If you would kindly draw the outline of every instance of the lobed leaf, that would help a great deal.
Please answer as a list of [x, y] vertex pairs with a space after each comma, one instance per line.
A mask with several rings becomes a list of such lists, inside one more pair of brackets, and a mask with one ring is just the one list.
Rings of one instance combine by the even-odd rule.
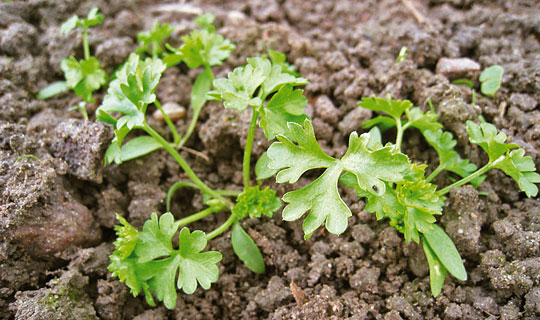
[[361, 102], [358, 102], [358, 106], [374, 111], [377, 111], [386, 113], [395, 119], [400, 119], [404, 112], [408, 109], [413, 107], [413, 104], [408, 100], [394, 100], [389, 97], [385, 98], [371, 97], [363, 97]]
[[154, 21], [152, 29], [148, 31], [142, 31], [137, 34], [137, 41], [140, 45], [135, 52], [140, 53], [145, 52], [155, 57], [159, 56], [164, 52], [163, 43], [170, 35], [174, 30], [171, 26], [167, 23], [160, 25], [158, 21]]
[[94, 101], [92, 93], [106, 83], [107, 79], [106, 73], [102, 70], [99, 62], [96, 58], [91, 57], [87, 60], [78, 61], [73, 57], [65, 59], [61, 62], [61, 68], [65, 75], [67, 86], [72, 89], [73, 89], [76, 94], [87, 102]]
[[298, 72], [295, 71], [295, 66], [291, 64], [287, 63], [287, 59], [285, 54], [281, 53], [281, 52], [270, 49], [268, 51], [268, 55], [273, 65], [277, 65], [281, 66], [281, 68], [282, 72], [290, 74], [296, 77], [300, 77], [299, 76]]
[[525, 151], [521, 148], [510, 151], [510, 152], [505, 158], [505, 159], [496, 163], [494, 167], [500, 169], [512, 178], [518, 183], [520, 190], [526, 193], [527, 197], [535, 197], [538, 193], [538, 188], [535, 184], [540, 182], [540, 175], [534, 171], [536, 171], [535, 164], [530, 156], [524, 156]]
[[229, 57], [231, 51], [236, 50], [236, 46], [219, 34], [218, 34], [205, 29], [201, 30], [194, 30], [188, 35], [181, 37], [183, 44], [177, 49], [170, 47], [167, 47], [172, 50], [179, 60], [184, 61], [190, 69], [196, 68], [200, 66], [214, 66], [221, 65], [223, 61]]
[[519, 147], [517, 144], [506, 144], [507, 137], [506, 134], [502, 132], [498, 132], [495, 126], [487, 122], [483, 122], [479, 125], [470, 120], [466, 121], [466, 128], [469, 135], [469, 139], [471, 143], [479, 145], [488, 155], [490, 162], [494, 161], [511, 149]]
[[418, 107], [412, 107], [414, 108], [404, 110], [406, 114], [408, 120], [405, 125], [416, 128], [423, 132], [426, 130], [430, 130], [435, 131], [439, 130], [443, 127], [438, 121], [438, 115], [432, 111], [424, 112]]
[[204, 29], [211, 33], [215, 32], [215, 28], [214, 24], [215, 16], [211, 13], [200, 14], [195, 20], [195, 23]]

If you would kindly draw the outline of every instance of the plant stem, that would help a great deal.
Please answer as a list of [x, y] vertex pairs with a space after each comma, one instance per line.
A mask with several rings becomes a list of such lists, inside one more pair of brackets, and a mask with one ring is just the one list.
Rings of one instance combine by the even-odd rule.
[[173, 139], [175, 144], [179, 143], [179, 142], [181, 138], [174, 124], [170, 118], [164, 111], [160, 102], [156, 99], [154, 103], [163, 116], [163, 117], [165, 121], [169, 127], [173, 136]]
[[437, 192], [439, 195], [443, 195], [449, 192], [451, 189], [459, 187], [469, 182], [479, 176], [480, 176], [494, 167], [497, 163], [505, 158], [504, 154], [496, 160], [487, 164], [470, 175], [457, 181], [450, 185], [442, 189]]
[[83, 44], [84, 54], [85, 60], [88, 60], [90, 57], [90, 52], [88, 38], [88, 33], [87, 28], [83, 28]]
[[179, 224], [179, 226], [183, 226], [201, 219], [213, 213], [217, 212], [214, 208], [210, 207], [209, 207], [208, 208], [184, 218], [177, 221]]
[[440, 164], [439, 165], [427, 178], [426, 181], [429, 182], [433, 180], [437, 175], [445, 169], [445, 167]]
[[244, 152], [243, 163], [243, 179], [244, 189], [250, 187], [250, 168], [251, 154], [256, 126], [259, 114], [258, 112], [253, 109], [253, 113], [248, 133], [247, 138], [246, 144]]
[[207, 235], [207, 240], [210, 240], [218, 236], [227, 230], [236, 220], [236, 216], [233, 214], [231, 214], [229, 218], [221, 225], [213, 231], [208, 234]]
[[203, 182], [200, 179], [191, 168], [188, 163], [187, 163], [173, 146], [158, 133], [145, 122], [142, 129], [159, 142], [163, 147], [163, 148], [169, 152], [188, 176], [198, 187], [202, 191], [206, 193], [212, 197], [219, 200], [229, 209], [233, 207], [232, 202], [226, 199], [217, 192], [209, 187]]
[[396, 146], [398, 151], [401, 151], [401, 147], [403, 136], [403, 134], [404, 130], [402, 126], [401, 119], [399, 118], [394, 118], [396, 122], [397, 132], [396, 142]]

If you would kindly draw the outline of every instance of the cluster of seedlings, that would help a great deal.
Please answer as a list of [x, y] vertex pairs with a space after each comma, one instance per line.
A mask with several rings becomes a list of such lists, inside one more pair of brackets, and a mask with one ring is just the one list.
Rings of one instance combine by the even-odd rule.
[[[426, 112], [409, 101], [375, 97], [363, 98], [357, 106], [378, 112], [378, 116], [362, 124], [362, 128], [370, 131], [360, 135], [354, 131], [350, 134], [347, 152], [339, 159], [326, 154], [317, 141], [311, 119], [303, 112], [308, 101], [299, 87], [309, 82], [298, 75], [282, 53], [270, 50], [267, 56], [248, 58], [246, 65], [235, 68], [226, 78], [214, 79], [212, 67], [221, 65], [236, 46], [215, 31], [212, 14], [199, 16], [196, 21], [200, 28], [183, 37], [179, 49], [163, 43], [173, 30], [168, 24], [155, 23], [151, 31], [139, 33], [140, 46], [110, 78], [106, 95], [96, 112], [96, 119], [114, 127], [114, 138], [104, 157], [106, 164], [124, 162], [163, 148], [175, 159], [190, 181], [180, 181], [172, 186], [167, 197], [167, 211], [173, 194], [180, 187], [197, 188], [204, 196], [205, 209], [176, 221], [170, 211], [160, 215], [153, 213], [141, 230], [137, 230], [118, 214], [121, 225], [116, 227], [115, 250], [110, 257], [109, 270], [130, 288], [134, 297], [143, 292], [149, 305], [155, 305], [154, 299], [162, 301], [167, 308], [175, 308], [178, 288], [191, 295], [199, 285], [207, 290], [219, 277], [218, 264], [223, 257], [218, 251], [205, 251], [208, 241], [232, 228], [232, 247], [237, 255], [252, 272], [261, 273], [265, 271], [263, 256], [254, 241], [242, 227], [242, 219], [270, 217], [286, 203], [281, 215], [285, 221], [303, 220], [302, 226], [306, 240], [323, 225], [330, 233], [338, 235], [346, 231], [351, 211], [341, 197], [338, 187], [353, 188], [366, 203], [365, 210], [386, 221], [404, 235], [405, 240], [421, 244], [429, 264], [431, 291], [434, 296], [439, 295], [447, 273], [460, 280], [467, 280], [467, 273], [453, 241], [437, 223], [435, 216], [442, 214], [448, 191], [468, 183], [476, 187], [484, 180], [486, 171], [498, 168], [514, 179], [527, 196], [537, 196], [540, 179], [533, 162], [518, 145], [507, 143], [507, 136], [481, 118], [478, 123], [468, 120], [467, 127], [470, 143], [479, 145], [487, 154], [490, 161], [480, 168], [460, 156], [454, 149], [456, 142], [451, 133], [444, 131], [433, 108]], [[243, 159], [243, 191], [214, 190], [202, 181], [179, 152], [194, 131], [200, 111], [208, 100], [222, 101], [225, 108], [239, 110], [251, 108], [251, 119]], [[78, 108], [82, 111], [86, 102], [93, 101], [92, 92], [107, 84], [107, 77], [96, 58], [90, 56], [86, 34], [88, 27], [101, 23], [103, 17], [93, 8], [86, 19], [71, 18], [62, 25], [62, 33], [68, 33], [76, 27], [83, 28], [84, 61], [70, 57], [61, 63], [67, 81], [53, 84], [40, 94], [43, 99], [71, 88], [83, 100]], [[181, 135], [159, 102], [154, 92], [165, 69], [181, 63], [201, 70], [194, 83], [191, 95], [192, 119], [186, 132]], [[440, 164], [427, 176], [427, 165], [412, 162], [401, 149], [404, 132], [411, 128], [417, 129], [438, 154]], [[275, 176], [276, 183], [296, 183], [303, 174], [314, 169], [319, 169], [320, 175], [308, 185], [287, 193], [280, 199], [274, 190], [261, 187], [261, 181]], [[274, 141], [256, 163], [255, 170], [257, 184], [253, 184], [250, 170], [253, 141], [257, 126], [263, 130], [267, 140]], [[146, 122], [146, 113], [148, 105], [154, 105], [161, 113], [171, 132], [172, 140], [167, 140]], [[229, 215], [224, 223], [212, 231], [190, 230], [188, 224], [219, 212]], [[452, 185], [441, 187], [430, 182], [444, 172], [454, 177]], [[396, 141], [383, 143], [380, 132], [391, 128], [396, 130]], [[127, 135], [134, 130], [141, 130], [147, 134], [124, 142]], [[179, 242], [172, 243], [177, 233]]]

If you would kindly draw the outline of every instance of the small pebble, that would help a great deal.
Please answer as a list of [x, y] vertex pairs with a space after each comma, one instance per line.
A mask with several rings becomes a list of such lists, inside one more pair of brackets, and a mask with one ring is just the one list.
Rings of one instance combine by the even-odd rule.
[[[167, 102], [169, 103], [165, 103], [162, 107], [164, 111], [169, 117], [171, 121], [175, 122], [184, 118], [186, 114], [186, 109], [176, 103], [172, 102]], [[162, 114], [159, 110], [156, 110], [153, 114], [154, 119], [162, 123], [165, 123], [165, 121]]]
[[481, 67], [478, 63], [468, 58], [441, 58], [438, 62], [436, 68], [436, 73], [440, 74], [453, 79], [466, 76], [467, 74], [479, 71]]

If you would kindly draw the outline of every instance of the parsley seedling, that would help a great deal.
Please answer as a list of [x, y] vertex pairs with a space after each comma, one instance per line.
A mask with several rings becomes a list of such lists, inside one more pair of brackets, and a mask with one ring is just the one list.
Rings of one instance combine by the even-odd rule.
[[482, 83], [481, 86], [481, 92], [485, 95], [489, 97], [493, 97], [500, 87], [504, 71], [502, 67], [498, 65], [493, 65], [482, 72], [478, 80]]
[[85, 107], [86, 103], [95, 101], [93, 97], [93, 92], [97, 90], [107, 82], [107, 75], [101, 67], [97, 58], [91, 56], [88, 40], [88, 28], [102, 23], [104, 16], [98, 13], [99, 9], [95, 7], [90, 10], [86, 19], [80, 19], [76, 14], [62, 24], [60, 30], [61, 34], [66, 35], [70, 33], [77, 27], [81, 27], [83, 31], [83, 38], [84, 60], [78, 60], [73, 56], [63, 60], [60, 67], [64, 73], [66, 81], [53, 83], [38, 93], [38, 99], [46, 99], [70, 89], [74, 91], [77, 96], [81, 97], [84, 101], [71, 108], [73, 110], [79, 110], [87, 121], [88, 117]]

